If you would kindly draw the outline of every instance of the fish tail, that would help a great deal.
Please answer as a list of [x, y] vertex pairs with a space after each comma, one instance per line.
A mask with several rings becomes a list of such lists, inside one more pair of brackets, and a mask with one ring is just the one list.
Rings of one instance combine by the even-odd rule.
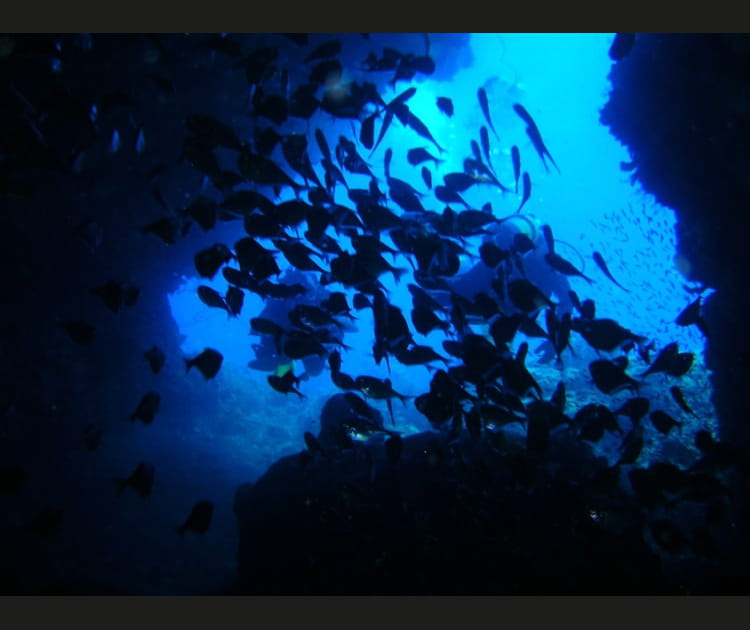
[[183, 358], [186, 368], [186, 373], [189, 372], [189, 371], [193, 364], [192, 360]]
[[117, 491], [117, 496], [121, 495], [127, 485], [127, 480], [123, 478], [113, 478], [113, 483], [114, 481]]

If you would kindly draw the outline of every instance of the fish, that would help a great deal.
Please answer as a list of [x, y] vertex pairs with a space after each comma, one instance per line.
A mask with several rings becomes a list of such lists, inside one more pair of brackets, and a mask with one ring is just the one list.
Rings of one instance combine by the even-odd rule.
[[342, 41], [337, 39], [332, 39], [321, 44], [311, 51], [304, 59], [304, 63], [308, 63], [311, 61], [318, 59], [324, 59], [336, 56], [340, 54], [342, 47]]
[[642, 378], [649, 374], [657, 372], [667, 372], [671, 367], [679, 352], [679, 347], [676, 342], [672, 342], [663, 347], [655, 359], [645, 371], [641, 375]]
[[649, 417], [654, 427], [662, 434], [667, 435], [671, 432], [672, 428], [677, 427], [681, 430], [682, 423], [677, 421], [664, 411], [660, 410], [656, 410], [651, 413]]
[[59, 531], [63, 518], [63, 510], [53, 507], [47, 506], [39, 511], [31, 521], [26, 524], [25, 528], [29, 531], [35, 534], [41, 538], [50, 538]]
[[620, 61], [630, 54], [637, 38], [635, 33], [616, 33], [607, 55], [614, 61]]
[[633, 397], [624, 402], [614, 413], [617, 415], [624, 415], [629, 418], [634, 425], [639, 423], [642, 418], [648, 413], [650, 406], [650, 400], [645, 397]]
[[697, 414], [693, 411], [687, 403], [685, 399], [682, 391], [679, 386], [674, 386], [670, 387], [670, 393], [677, 404], [686, 412], [694, 416]]
[[640, 343], [647, 339], [619, 325], [615, 320], [607, 318], [591, 319], [576, 318], [571, 321], [571, 329], [581, 335], [592, 348], [609, 352], [616, 350], [629, 341]]
[[[270, 386], [277, 392], [285, 394], [292, 392], [301, 398], [305, 398], [304, 394], [295, 388], [295, 385], [299, 385], [301, 379], [295, 375], [291, 366], [286, 366], [282, 374], [270, 374], [267, 376], [267, 380]], [[285, 353], [289, 356], [289, 352]]]
[[437, 97], [436, 102], [438, 109], [448, 117], [452, 117], [454, 113], [454, 107], [453, 103], [451, 99], [447, 97]]
[[527, 123], [526, 131], [547, 172], [549, 171], [546, 159], [550, 160], [560, 174], [560, 170], [555, 162], [543, 141], [539, 130], [534, 120], [525, 108], [521, 105], [516, 103], [513, 106], [514, 111]]
[[511, 158], [514, 175], [515, 187], [514, 192], [518, 195], [518, 184], [520, 176], [521, 171], [520, 170], [521, 165], [520, 158], [520, 153], [518, 147], [514, 144], [511, 149]]
[[522, 198], [521, 202], [519, 206], [515, 212], [516, 214], [520, 213], [525, 204], [527, 203], [530, 197], [532, 189], [530, 176], [529, 176], [528, 172], [524, 172], [522, 176]]
[[407, 153], [407, 161], [413, 166], [418, 165], [425, 161], [432, 160], [436, 165], [444, 160], [437, 158], [429, 153], [424, 147], [411, 148]]
[[585, 279], [589, 284], [593, 284], [593, 280], [584, 274], [571, 263], [561, 256], [553, 252], [547, 252], [544, 256], [544, 260], [555, 270], [567, 276], [576, 276]]
[[423, 181], [425, 185], [428, 189], [432, 189], [432, 176], [430, 170], [424, 165], [421, 170], [421, 174]]
[[154, 374], [159, 373], [164, 365], [166, 360], [166, 356], [162, 350], [157, 346], [153, 344], [152, 348], [144, 352], [143, 355], [145, 359], [148, 363], [151, 370]]
[[620, 283], [616, 281], [610, 272], [602, 256], [598, 251], [594, 251], [592, 255], [593, 260], [602, 271], [612, 282], [625, 291], [629, 293], [630, 292], [627, 288], [623, 287]]
[[200, 285], [197, 290], [197, 294], [200, 300], [209, 307], [219, 308], [228, 312], [230, 311], [223, 297], [214, 289], [204, 285]]
[[698, 298], [686, 306], [680, 313], [675, 320], [675, 323], [680, 326], [696, 325], [706, 338], [710, 338], [708, 326], [700, 311], [702, 297], [700, 294]]
[[76, 343], [80, 345], [89, 345], [93, 339], [95, 331], [95, 327], [81, 320], [64, 320], [58, 322], [58, 325], [63, 328], [71, 339]]
[[487, 162], [488, 167], [492, 169], [490, 153], [489, 138], [487, 129], [483, 124], [480, 128], [480, 139], [484, 157]]
[[556, 306], [539, 288], [528, 280], [523, 278], [509, 282], [507, 287], [508, 295], [512, 303], [519, 309], [527, 313], [543, 307], [550, 308]]
[[643, 428], [640, 424], [632, 428], [625, 436], [620, 446], [620, 456], [614, 466], [629, 465], [635, 464], [639, 457], [645, 443], [643, 435]]
[[240, 315], [244, 301], [244, 294], [242, 290], [234, 286], [229, 286], [225, 296], [225, 301], [228, 313], [232, 316], [236, 317]]
[[204, 114], [194, 114], [187, 117], [186, 122], [186, 127], [194, 136], [203, 149], [213, 149], [219, 147], [236, 150], [240, 150], [243, 145], [233, 128], [212, 116]]
[[176, 243], [180, 226], [178, 221], [174, 218], [169, 216], [165, 216], [146, 225], [142, 226], [139, 230], [142, 234], [153, 234], [163, 241], [166, 245], [172, 245]]
[[86, 449], [90, 451], [96, 450], [100, 444], [103, 432], [100, 426], [90, 423], [85, 425], [83, 433], [84, 433], [83, 442]]
[[187, 373], [192, 367], [196, 367], [207, 381], [208, 380], [215, 377], [220, 370], [223, 360], [223, 355], [219, 352], [211, 348], [206, 348], [198, 355], [190, 359], [184, 358], [185, 365]]
[[126, 488], [130, 487], [142, 497], [146, 497], [150, 496], [154, 482], [155, 474], [155, 467], [149, 462], [145, 461], [141, 461], [127, 478], [115, 478], [118, 495], [122, 493]]
[[25, 484], [27, 479], [27, 473], [21, 466], [15, 465], [2, 465], [0, 468], [0, 495], [5, 494], [14, 494], [21, 490]]
[[181, 536], [190, 531], [200, 535], [205, 534], [209, 528], [214, 510], [214, 503], [209, 500], [200, 500], [195, 503], [186, 519], [176, 530]]
[[490, 128], [493, 132], [498, 140], [499, 142], [499, 137], [492, 123], [490, 114], [489, 107], [488, 99], [486, 91], [483, 87], [480, 87], [477, 92], [478, 100], [484, 116]]
[[622, 368], [612, 361], [604, 359], [600, 359], [594, 361], [589, 364], [589, 370], [595, 385], [599, 390], [606, 394], [612, 394], [625, 389], [637, 390], [639, 383], [635, 380], [626, 374]]
[[360, 130], [359, 139], [361, 144], [367, 149], [372, 149], [374, 142], [374, 126], [375, 120], [380, 113], [378, 110], [363, 119]]
[[145, 424], [150, 424], [152, 423], [159, 408], [161, 398], [159, 394], [152, 391], [150, 391], [143, 395], [134, 412], [129, 417], [131, 421], [140, 420]]

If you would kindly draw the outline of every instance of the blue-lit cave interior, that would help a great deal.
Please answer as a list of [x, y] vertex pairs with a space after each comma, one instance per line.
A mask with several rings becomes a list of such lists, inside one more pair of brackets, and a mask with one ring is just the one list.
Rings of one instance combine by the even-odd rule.
[[742, 594], [748, 590], [748, 489], [746, 233], [749, 38], [740, 35], [417, 33], [270, 33], [266, 34], [0, 35], [0, 173], [4, 264], [0, 409], [0, 594], [231, 595], [423, 594]]

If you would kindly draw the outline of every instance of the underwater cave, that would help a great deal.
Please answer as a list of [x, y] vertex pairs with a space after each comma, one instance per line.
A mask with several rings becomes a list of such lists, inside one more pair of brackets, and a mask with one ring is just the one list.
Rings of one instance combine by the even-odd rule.
[[[746, 429], [738, 426], [747, 343], [738, 311], [745, 268], [740, 228], [715, 231], [716, 218], [729, 216], [746, 185], [741, 169], [721, 168], [717, 155], [740, 158], [747, 111], [739, 62], [748, 54], [743, 38], [639, 34], [619, 51], [615, 34], [286, 34], [6, 36], [0, 37], [3, 231], [11, 309], [4, 309], [0, 446], [0, 546], [7, 561], [0, 577], [2, 594], [627, 594], [727, 592], [745, 587], [740, 536], [746, 525]], [[701, 100], [707, 86], [690, 84], [680, 69], [698, 60], [717, 98]], [[336, 417], [329, 402], [347, 391], [365, 406]], [[710, 169], [693, 165], [706, 137], [715, 151]], [[324, 442], [325, 422], [341, 422], [343, 442]], [[633, 415], [628, 404], [647, 398], [647, 411]], [[451, 574], [476, 565], [476, 575], [459, 580]]]

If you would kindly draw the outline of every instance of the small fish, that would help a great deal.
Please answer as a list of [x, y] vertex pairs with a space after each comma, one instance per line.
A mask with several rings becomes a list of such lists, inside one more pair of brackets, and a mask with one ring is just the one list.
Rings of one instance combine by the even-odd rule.
[[425, 149], [421, 147], [410, 149], [407, 153], [407, 161], [413, 166], [419, 165], [419, 164], [428, 160], [432, 160], [436, 165], [444, 160], [437, 158], [432, 155]]
[[179, 229], [179, 222], [171, 217], [165, 216], [140, 228], [140, 232], [143, 234], [151, 233], [155, 235], [168, 245], [176, 244], [177, 236]]
[[550, 172], [547, 165], [546, 158], [550, 160], [560, 174], [560, 170], [548, 150], [542, 139], [541, 134], [535, 122], [526, 109], [521, 104], [514, 104], [513, 109], [527, 124], [526, 131], [547, 172]]
[[424, 165], [421, 170], [421, 174], [423, 181], [428, 189], [432, 189], [432, 176], [430, 170]]
[[680, 326], [696, 325], [707, 339], [709, 335], [708, 325], [701, 315], [700, 310], [702, 297], [700, 294], [697, 299], [692, 302], [682, 310], [675, 320], [675, 323]]
[[27, 529], [41, 538], [48, 538], [57, 533], [61, 525], [63, 517], [63, 511], [59, 509], [50, 507], [45, 507], [37, 513], [35, 517], [26, 526]]
[[697, 414], [693, 411], [687, 403], [680, 387], [675, 385], [670, 388], [670, 392], [673, 398], [678, 405], [686, 412], [694, 416]]
[[606, 394], [612, 394], [626, 388], [637, 389], [639, 383], [623, 372], [625, 370], [612, 361], [601, 359], [593, 361], [589, 365], [589, 370], [595, 385], [601, 391]]
[[447, 97], [437, 97], [436, 104], [439, 110], [449, 117], [452, 117], [454, 113], [454, 108], [453, 103], [451, 99]]
[[81, 345], [87, 345], [92, 341], [95, 331], [95, 327], [85, 322], [77, 320], [67, 320], [58, 322], [58, 325], [65, 329], [65, 330], [72, 340]]
[[4, 465], [0, 467], [0, 494], [15, 494], [23, 487], [26, 481], [27, 475], [24, 469], [17, 465], [8, 466]]
[[514, 192], [518, 195], [518, 184], [520, 176], [520, 154], [519, 150], [517, 146], [513, 145], [511, 149], [511, 158], [514, 175], [515, 184], [515, 188]]
[[227, 246], [217, 243], [196, 253], [194, 257], [194, 265], [200, 276], [209, 279], [213, 278], [219, 268], [234, 257], [232, 253]]
[[379, 114], [378, 110], [364, 119], [361, 126], [359, 138], [362, 145], [368, 149], [372, 149], [374, 142], [374, 125], [375, 119]]
[[480, 87], [478, 90], [477, 94], [481, 109], [488, 124], [490, 128], [493, 132], [499, 141], [499, 137], [493, 126], [490, 115], [488, 99], [485, 89]]
[[486, 125], [485, 127], [483, 124], [480, 128], [480, 140], [484, 156], [490, 169], [493, 169], [491, 162], [490, 154], [489, 137]]
[[122, 493], [128, 486], [134, 490], [143, 498], [150, 496], [154, 482], [155, 468], [152, 464], [146, 461], [141, 461], [133, 471], [127, 478], [115, 478], [115, 482], [117, 487], [118, 495]]
[[193, 367], [197, 367], [206, 380], [213, 378], [219, 371], [223, 361], [223, 355], [219, 352], [211, 348], [207, 348], [198, 355], [191, 359], [184, 359], [187, 373]]
[[542, 225], [542, 230], [549, 253], [552, 254], [554, 253], [554, 239], [551, 228], [548, 224]]
[[96, 450], [100, 443], [102, 435], [102, 431], [101, 427], [93, 424], [87, 424], [84, 428], [84, 433], [83, 442], [87, 450], [92, 451]]
[[529, 199], [531, 194], [531, 181], [528, 172], [524, 172], [522, 178], [522, 200], [519, 206], [516, 211], [516, 214], [520, 213], [522, 209]]
[[608, 278], [615, 284], [626, 292], [631, 292], [624, 287], [618, 282], [614, 278], [610, 272], [602, 256], [598, 251], [594, 251], [592, 256], [594, 261], [597, 265]]
[[230, 311], [224, 299], [217, 291], [210, 287], [204, 285], [200, 285], [197, 290], [198, 298], [205, 304], [210, 307], [219, 308], [228, 312]]
[[290, 392], [297, 394], [301, 399], [306, 397], [298, 390], [294, 386], [299, 384], [301, 379], [295, 375], [291, 367], [285, 370], [283, 374], [269, 374], [267, 377], [267, 381], [272, 388], [280, 393], [287, 394]]
[[340, 54], [342, 47], [341, 41], [337, 39], [330, 40], [323, 43], [318, 46], [305, 57], [303, 61], [306, 63], [318, 59], [324, 59], [334, 57]]
[[142, 153], [145, 147], [145, 139], [144, 132], [142, 127], [140, 127], [137, 135], [135, 145], [135, 149], [137, 153]]
[[593, 284], [593, 280], [586, 276], [571, 263], [559, 255], [553, 252], [548, 252], [544, 257], [545, 261], [555, 270], [567, 276], [574, 276], [581, 277], [586, 280], [589, 284]]
[[109, 146], [109, 153], [118, 153], [120, 146], [120, 137], [119, 133], [117, 129], [115, 129], [112, 135]]
[[177, 527], [177, 532], [182, 536], [186, 531], [191, 531], [197, 534], [204, 534], [208, 529], [210, 525], [214, 509], [214, 503], [209, 500], [201, 500], [196, 502], [188, 516], [181, 526]]
[[654, 427], [661, 433], [667, 436], [676, 425], [680, 430], [683, 424], [677, 421], [664, 411], [660, 410], [656, 410], [651, 413], [649, 417]]
[[150, 424], [152, 423], [159, 408], [160, 400], [161, 399], [159, 394], [149, 390], [141, 399], [136, 409], [129, 417], [131, 421], [140, 420], [145, 424]]

